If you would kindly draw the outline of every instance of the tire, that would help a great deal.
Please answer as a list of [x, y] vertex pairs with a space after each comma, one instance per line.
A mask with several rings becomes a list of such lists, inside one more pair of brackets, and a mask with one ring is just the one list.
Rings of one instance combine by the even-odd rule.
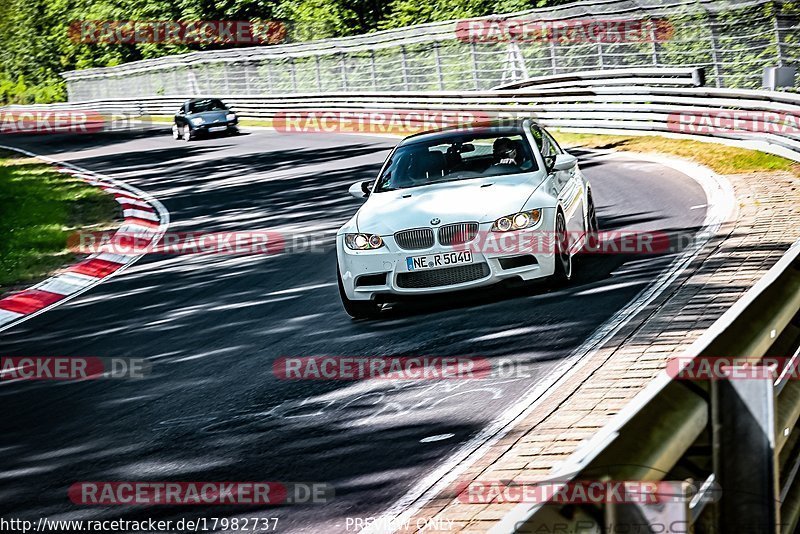
[[184, 141], [188, 142], [194, 139], [194, 136], [192, 131], [189, 125], [188, 124], [184, 126], [183, 131], [183, 135], [182, 137]]
[[354, 319], [365, 319], [378, 317], [381, 307], [379, 304], [371, 300], [366, 301], [350, 300], [346, 295], [341, 278], [340, 272], [337, 265], [337, 279], [340, 297], [346, 313]]
[[587, 239], [587, 244], [590, 250], [596, 250], [599, 245], [599, 228], [594, 203], [590, 193], [588, 194], [587, 209], [587, 225], [586, 229]]
[[568, 282], [572, 276], [572, 258], [569, 252], [568, 236], [566, 230], [566, 225], [563, 213], [559, 210], [556, 215], [555, 230], [555, 271], [553, 276], [553, 280], [558, 283]]
[[182, 132], [181, 131], [176, 123], [174, 123], [172, 127], [172, 135], [174, 140], [181, 140], [182, 136]]

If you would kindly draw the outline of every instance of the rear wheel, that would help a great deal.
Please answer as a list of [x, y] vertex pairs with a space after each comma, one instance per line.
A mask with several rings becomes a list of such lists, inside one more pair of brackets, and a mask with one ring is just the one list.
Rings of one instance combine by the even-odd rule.
[[376, 317], [379, 313], [381, 308], [379, 304], [372, 300], [361, 301], [357, 300], [352, 300], [348, 298], [344, 290], [340, 272], [337, 265], [337, 279], [339, 291], [342, 303], [346, 313], [354, 319], [363, 319]]
[[176, 123], [174, 123], [172, 127], [172, 135], [174, 140], [180, 140], [182, 136], [182, 135], [181, 131]]
[[570, 280], [572, 276], [572, 258], [570, 254], [568, 237], [565, 220], [561, 211], [558, 211], [556, 216], [555, 229], [555, 272], [553, 277], [556, 282], [565, 282]]

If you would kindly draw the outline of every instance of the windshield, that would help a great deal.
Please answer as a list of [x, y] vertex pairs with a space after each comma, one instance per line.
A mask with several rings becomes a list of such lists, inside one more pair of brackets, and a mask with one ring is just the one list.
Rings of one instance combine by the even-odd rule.
[[531, 153], [529, 144], [521, 134], [499, 136], [495, 133], [480, 135], [469, 135], [459, 134], [426, 142], [413, 143], [399, 147], [391, 156], [378, 180], [375, 192], [389, 191], [451, 181], [516, 174], [537, 171], [538, 167]]
[[210, 111], [223, 111], [227, 110], [226, 106], [218, 99], [208, 99], [204, 100], [200, 100], [193, 102], [189, 102], [189, 113], [200, 113]]

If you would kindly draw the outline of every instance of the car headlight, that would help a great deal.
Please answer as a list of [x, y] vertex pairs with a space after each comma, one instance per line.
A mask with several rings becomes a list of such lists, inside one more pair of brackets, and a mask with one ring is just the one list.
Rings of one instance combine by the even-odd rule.
[[195, 126], [199, 126], [204, 124], [205, 122], [203, 118], [201, 117], [198, 117], [190, 119], [190, 122]]
[[520, 212], [499, 218], [492, 225], [491, 231], [498, 232], [502, 232], [513, 231], [531, 227], [537, 225], [541, 219], [541, 209], [535, 209], [527, 211]]
[[380, 248], [384, 245], [382, 238], [378, 235], [374, 234], [369, 234], [357, 233], [353, 234], [347, 233], [344, 240], [347, 247], [353, 250], [370, 250]]
[[236, 116], [235, 113], [228, 113], [226, 116], [226, 120], [229, 121], [231, 121], [236, 120]]

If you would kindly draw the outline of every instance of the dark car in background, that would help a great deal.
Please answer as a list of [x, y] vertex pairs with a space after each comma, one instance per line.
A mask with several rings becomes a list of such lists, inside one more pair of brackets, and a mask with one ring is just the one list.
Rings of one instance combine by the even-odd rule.
[[235, 113], [226, 106], [221, 100], [212, 98], [186, 100], [176, 114], [172, 130], [174, 139], [190, 141], [198, 137], [213, 134], [238, 134], [238, 118]]

